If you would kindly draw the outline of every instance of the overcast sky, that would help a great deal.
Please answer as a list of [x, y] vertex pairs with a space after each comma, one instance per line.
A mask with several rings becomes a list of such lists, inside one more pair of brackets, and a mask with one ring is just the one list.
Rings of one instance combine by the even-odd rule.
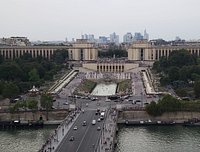
[[200, 39], [200, 0], [0, 0], [0, 37], [21, 36], [25, 36], [32, 40], [63, 40], [67, 37], [70, 41], [71, 38], [80, 38], [82, 34], [94, 34], [96, 38], [103, 35], [108, 36], [112, 33], [115, 32], [120, 35], [121, 41], [123, 35], [128, 32], [134, 33], [137, 32], [143, 32], [145, 28], [150, 35], [150, 39], [161, 38], [168, 40], [171, 40], [178, 36], [183, 39], [189, 40], [194, 39]]

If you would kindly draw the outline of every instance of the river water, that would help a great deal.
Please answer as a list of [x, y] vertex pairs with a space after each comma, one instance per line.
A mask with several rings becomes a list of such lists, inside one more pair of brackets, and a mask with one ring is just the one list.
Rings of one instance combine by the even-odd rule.
[[[200, 152], [200, 127], [193, 127], [171, 126], [154, 126], [140, 127], [136, 127], [130, 126], [132, 127], [120, 127], [119, 131], [117, 135], [117, 140], [118, 142], [116, 147], [115, 152]], [[49, 136], [49, 135], [56, 127], [46, 128], [46, 127], [42, 129], [32, 130], [28, 129], [24, 130], [4, 131], [0, 131], [0, 152], [37, 152], [39, 149]]]
[[122, 127], [119, 131], [117, 137], [117, 142], [118, 140], [117, 146], [115, 150], [115, 152], [200, 152], [200, 127], [194, 127], [172, 126], [155, 126], [139, 127], [135, 127], [131, 126], [133, 127]]
[[55, 126], [53, 127], [46, 127], [39, 129], [33, 129], [17, 130], [19, 129], [14, 130], [10, 131], [12, 130], [0, 130], [0, 152], [37, 152], [42, 146], [48, 138], [51, 133], [57, 127]]

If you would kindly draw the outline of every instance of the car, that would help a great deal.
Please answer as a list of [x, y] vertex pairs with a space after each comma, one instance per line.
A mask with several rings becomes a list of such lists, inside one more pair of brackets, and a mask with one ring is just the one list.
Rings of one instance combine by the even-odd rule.
[[103, 109], [102, 112], [105, 112], [107, 110]]
[[68, 102], [64, 102], [63, 105], [68, 105], [69, 103]]
[[82, 126], [86, 126], [87, 125], [86, 121], [83, 121]]
[[132, 99], [128, 99], [129, 103], [130, 102], [134, 101]]
[[88, 107], [88, 103], [86, 103], [86, 107]]
[[100, 122], [101, 120], [101, 118], [98, 118], [97, 121]]
[[100, 131], [101, 129], [100, 125], [99, 127], [98, 125], [97, 130]]
[[111, 100], [110, 99], [106, 99], [105, 102], [110, 102]]
[[76, 130], [78, 129], [76, 125], [73, 129]]
[[69, 140], [70, 141], [74, 141], [74, 136], [71, 136]]
[[96, 120], [92, 120], [92, 125], [95, 125], [96, 124]]
[[137, 100], [134, 102], [139, 103], [141, 102], [141, 100]]

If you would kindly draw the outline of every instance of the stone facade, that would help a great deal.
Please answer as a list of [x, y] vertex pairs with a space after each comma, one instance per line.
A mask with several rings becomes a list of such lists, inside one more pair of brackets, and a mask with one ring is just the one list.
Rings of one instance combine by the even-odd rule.
[[17, 58], [21, 56], [26, 53], [27, 53], [31, 54], [33, 58], [40, 56], [50, 59], [51, 59], [56, 50], [64, 49], [68, 50], [69, 58], [69, 60], [97, 60], [98, 54], [98, 50], [94, 43], [87, 42], [86, 40], [77, 40], [76, 42], [68, 45], [62, 46], [0, 46], [0, 54], [6, 59], [12, 59]]
[[128, 60], [135, 61], [154, 61], [158, 60], [163, 56], [164, 56], [168, 57], [171, 52], [175, 50], [185, 49], [189, 51], [191, 54], [195, 55], [200, 56], [200, 43], [187, 43], [187, 42], [182, 44], [174, 45], [155, 45], [150, 42], [146, 40], [141, 40], [143, 41], [138, 41], [134, 42], [128, 50]]
[[118, 73], [125, 72], [129, 70], [134, 68], [139, 67], [139, 64], [133, 63], [108, 63], [104, 62], [106, 63], [84, 63], [82, 64], [83, 68], [89, 69], [97, 72], [114, 72]]

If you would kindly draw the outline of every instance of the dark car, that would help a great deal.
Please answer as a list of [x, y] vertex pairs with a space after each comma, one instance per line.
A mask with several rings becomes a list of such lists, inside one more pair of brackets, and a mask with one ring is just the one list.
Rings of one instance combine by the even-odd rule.
[[72, 141], [74, 141], [74, 136], [71, 136], [69, 140]]
[[84, 122], [83, 120], [82, 126], [86, 126], [87, 125], [85, 120]]

